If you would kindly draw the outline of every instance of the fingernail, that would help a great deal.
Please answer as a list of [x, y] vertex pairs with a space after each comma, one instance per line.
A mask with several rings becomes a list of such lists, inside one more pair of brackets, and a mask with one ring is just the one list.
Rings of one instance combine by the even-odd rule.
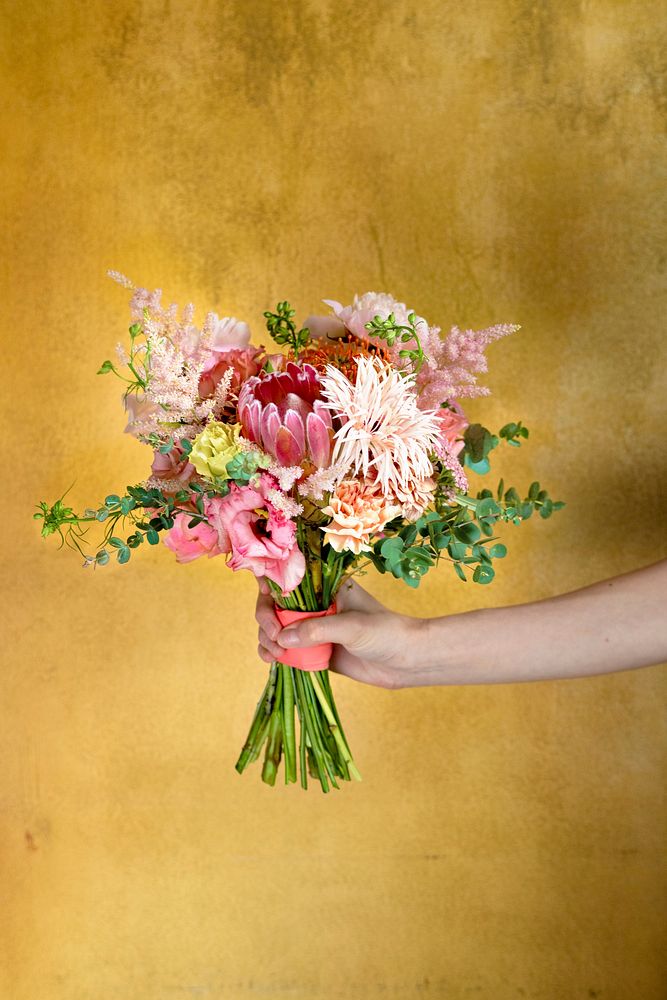
[[295, 627], [289, 627], [282, 630], [278, 637], [279, 644], [285, 648], [297, 646], [299, 643], [298, 634]]

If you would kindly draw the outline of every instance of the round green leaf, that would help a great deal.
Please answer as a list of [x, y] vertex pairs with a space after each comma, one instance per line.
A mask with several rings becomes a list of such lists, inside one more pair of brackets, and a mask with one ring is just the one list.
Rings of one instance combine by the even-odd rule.
[[485, 564], [479, 564], [476, 568], [473, 574], [473, 581], [482, 584], [487, 584], [491, 582], [495, 576], [495, 572], [492, 567]]
[[480, 536], [480, 530], [476, 524], [472, 522], [465, 522], [454, 527], [454, 535], [461, 541], [468, 544], [472, 544], [479, 540]]

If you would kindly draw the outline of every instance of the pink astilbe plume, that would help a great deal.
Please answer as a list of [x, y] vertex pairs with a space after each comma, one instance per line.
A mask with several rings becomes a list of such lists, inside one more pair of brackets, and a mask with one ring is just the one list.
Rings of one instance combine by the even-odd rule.
[[488, 363], [484, 352], [491, 343], [520, 329], [518, 325], [501, 324], [480, 330], [461, 330], [455, 325], [445, 338], [441, 338], [439, 327], [431, 327], [425, 332], [423, 327], [419, 330], [425, 361], [417, 377], [420, 407], [427, 409], [436, 408], [446, 401], [488, 395], [490, 390], [477, 384], [477, 374], [488, 371]]
[[314, 501], [321, 501], [326, 494], [332, 492], [338, 483], [345, 476], [346, 466], [342, 461], [333, 465], [324, 468], [318, 469], [298, 484], [298, 492], [301, 496]]
[[133, 346], [133, 359], [136, 366], [142, 367], [147, 384], [145, 391], [129, 395], [124, 402], [131, 418], [126, 429], [141, 439], [151, 436], [167, 441], [175, 432], [178, 437], [193, 437], [208, 419], [220, 417], [227, 404], [239, 365], [244, 371], [250, 362], [245, 354], [253, 356], [259, 352], [247, 347], [250, 335], [248, 325], [231, 317], [219, 318], [216, 313], [208, 312], [201, 330], [193, 323], [194, 305], [188, 304], [180, 311], [175, 303], [163, 307], [161, 290], [150, 291], [133, 285], [129, 279], [117, 272], [108, 272], [112, 278], [133, 292], [130, 304], [132, 319], [141, 324], [142, 342], [138, 337]]
[[464, 493], [468, 492], [468, 481], [464, 470], [456, 454], [451, 450], [451, 446], [441, 438], [436, 446], [436, 452], [441, 461], [443, 467], [451, 472], [454, 484], [458, 490]]
[[[501, 324], [477, 331], [460, 329], [455, 326], [445, 338], [440, 338], [440, 327], [430, 326], [423, 317], [416, 315], [415, 325], [425, 357], [416, 382], [421, 410], [437, 409], [442, 403], [460, 398], [470, 398], [489, 394], [488, 388], [478, 385], [476, 375], [488, 371], [485, 349], [494, 341], [517, 331], [521, 327], [508, 324]], [[412, 364], [398, 353], [406, 347], [416, 347], [414, 340], [405, 343], [398, 339], [390, 349], [380, 339], [370, 336], [365, 325], [378, 315], [385, 320], [391, 312], [399, 325], [409, 325], [409, 315], [413, 310], [387, 293], [368, 292], [361, 296], [355, 295], [351, 305], [345, 306], [334, 300], [324, 300], [335, 313], [323, 330], [329, 337], [335, 329], [332, 324], [349, 331], [359, 338], [384, 347], [393, 365], [404, 371]]]

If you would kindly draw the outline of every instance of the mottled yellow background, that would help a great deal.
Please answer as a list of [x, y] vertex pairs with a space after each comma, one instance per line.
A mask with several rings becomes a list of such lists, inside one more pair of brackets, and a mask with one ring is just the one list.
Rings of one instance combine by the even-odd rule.
[[288, 296], [304, 316], [325, 296], [348, 301], [356, 290], [387, 289], [441, 326], [520, 322], [522, 332], [490, 348], [492, 397], [469, 408], [493, 428], [521, 416], [532, 431], [529, 447], [502, 460], [501, 469], [522, 487], [539, 477], [569, 506], [556, 518], [507, 532], [510, 551], [493, 588], [463, 586], [445, 566], [413, 594], [392, 581], [368, 578], [369, 588], [396, 608], [429, 615], [550, 596], [665, 556], [664, 408], [665, 16], [660, 2], [483, 0], [131, 2], [6, 0], [3, 6], [4, 116], [2, 318], [4, 333], [3, 516], [5, 663], [2, 670], [1, 997], [10, 1000], [385, 1000], [662, 1000], [667, 994], [665, 867], [665, 672], [660, 668], [583, 681], [489, 688], [384, 692], [339, 680], [335, 688], [364, 782], [333, 795], [261, 785], [257, 768], [240, 777], [232, 769], [266, 673], [255, 657], [254, 580], [227, 572], [221, 559], [180, 567], [164, 549], [141, 552], [129, 566], [84, 573], [77, 558], [40, 541], [32, 505], [66, 490], [79, 508], [146, 476], [149, 452], [124, 433], [119, 386], [94, 374], [128, 327], [126, 293], [104, 277], [113, 266], [174, 299], [246, 318], [260, 340], [262, 310]]

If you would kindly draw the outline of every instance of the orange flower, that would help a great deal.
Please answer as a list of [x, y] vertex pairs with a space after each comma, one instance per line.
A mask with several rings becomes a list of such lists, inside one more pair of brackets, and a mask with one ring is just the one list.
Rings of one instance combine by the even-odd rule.
[[378, 485], [356, 480], [344, 480], [337, 487], [330, 499], [328, 506], [323, 508], [323, 513], [331, 518], [331, 522], [324, 528], [324, 540], [336, 551], [350, 551], [357, 555], [370, 548], [370, 538], [384, 527], [393, 518], [400, 514], [400, 507], [389, 503], [380, 491]]
[[355, 381], [357, 370], [355, 358], [360, 356], [379, 357], [384, 359], [387, 353], [383, 347], [372, 343], [368, 340], [363, 340], [346, 331], [340, 337], [328, 339], [324, 338], [314, 339], [306, 350], [301, 354], [300, 359], [312, 365], [323, 375], [326, 371], [327, 365], [331, 365], [343, 372], [351, 382]]

